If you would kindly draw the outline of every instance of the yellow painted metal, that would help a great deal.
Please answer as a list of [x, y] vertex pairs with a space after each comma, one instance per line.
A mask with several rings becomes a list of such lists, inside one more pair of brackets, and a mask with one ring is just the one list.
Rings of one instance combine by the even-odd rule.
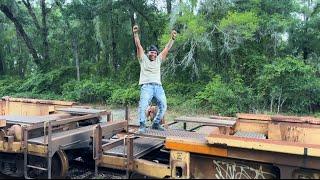
[[0, 152], [16, 153], [20, 153], [21, 151], [21, 143], [19, 142], [7, 143], [9, 142], [0, 141]]
[[124, 170], [126, 167], [126, 158], [113, 156], [107, 155], [103, 155], [100, 163], [100, 166], [105, 167], [111, 168], [120, 169]]
[[225, 157], [227, 157], [227, 150], [226, 148], [214, 147], [209, 145], [204, 141], [188, 139], [182, 138], [181, 139], [174, 137], [176, 138], [172, 138], [168, 137], [165, 142], [165, 146], [167, 149], [179, 151], [183, 151], [201, 154], [218, 156]]
[[0, 128], [3, 127], [7, 126], [6, 125], [6, 120], [0, 119]]
[[177, 151], [172, 151], [174, 150], [170, 151], [170, 161], [171, 177], [175, 179], [189, 179], [190, 177], [190, 154], [189, 152]]
[[270, 140], [262, 140], [246, 138], [232, 137], [231, 137], [220, 135], [221, 136], [217, 136], [207, 137], [207, 139], [209, 144], [221, 144], [233, 147], [241, 148], [258, 150], [275, 152], [292, 154], [301, 155], [306, 155], [311, 156], [320, 157], [320, 146], [318, 145], [311, 145], [305, 144], [280, 141]]
[[[130, 169], [133, 171], [150, 177], [159, 178], [169, 177], [171, 174], [171, 170], [169, 165], [161, 164], [162, 163], [157, 163], [141, 159], [135, 159], [133, 162], [133, 169]], [[124, 170], [126, 169], [126, 158], [116, 156], [104, 155], [103, 155], [101, 160], [99, 166], [103, 167], [119, 169]]]
[[147, 176], [157, 178], [161, 178], [170, 177], [171, 175], [171, 170], [169, 165], [161, 164], [162, 163], [157, 163], [141, 159], [138, 159], [134, 160], [134, 171]]
[[[8, 142], [0, 141], [0, 152], [13, 153], [23, 153], [22, 146], [21, 147], [21, 142], [14, 142], [10, 144]], [[45, 146], [33, 144], [28, 144], [28, 150], [30, 154], [33, 154], [41, 156], [45, 156], [47, 153], [47, 147]]]

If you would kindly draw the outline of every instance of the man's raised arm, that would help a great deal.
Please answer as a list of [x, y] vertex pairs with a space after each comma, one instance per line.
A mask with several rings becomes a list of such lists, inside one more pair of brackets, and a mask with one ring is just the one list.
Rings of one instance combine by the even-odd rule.
[[137, 25], [136, 24], [133, 28], [134, 39], [137, 50], [137, 56], [140, 60], [141, 59], [144, 53], [144, 50], [142, 46], [141, 45], [138, 33], [139, 29]]
[[169, 41], [163, 50], [160, 54], [160, 58], [162, 59], [163, 62], [165, 60], [168, 54], [168, 53], [172, 46], [175, 40], [177, 33], [174, 29], [171, 33], [171, 37]]

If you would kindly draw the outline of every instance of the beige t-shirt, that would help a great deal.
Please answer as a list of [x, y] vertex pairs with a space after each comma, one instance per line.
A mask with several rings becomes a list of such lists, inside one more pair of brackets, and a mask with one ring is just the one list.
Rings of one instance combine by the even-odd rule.
[[142, 58], [139, 58], [140, 68], [140, 74], [139, 85], [145, 84], [148, 83], [156, 83], [161, 85], [161, 78], [160, 69], [162, 60], [161, 59], [159, 54], [154, 61], [149, 60], [149, 59], [146, 54], [143, 54]]

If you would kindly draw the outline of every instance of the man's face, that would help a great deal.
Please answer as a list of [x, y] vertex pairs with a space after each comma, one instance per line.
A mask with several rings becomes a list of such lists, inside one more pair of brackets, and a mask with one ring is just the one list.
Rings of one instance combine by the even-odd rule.
[[148, 58], [152, 61], [154, 61], [156, 59], [157, 55], [157, 51], [149, 51], [148, 54]]

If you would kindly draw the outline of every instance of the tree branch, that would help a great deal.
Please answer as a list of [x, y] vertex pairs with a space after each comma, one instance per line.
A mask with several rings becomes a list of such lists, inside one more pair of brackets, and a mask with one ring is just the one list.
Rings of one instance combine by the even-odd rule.
[[38, 30], [41, 31], [41, 28], [38, 20], [33, 10], [29, 1], [30, 0], [24, 1], [26, 0], [22, 0], [23, 4], [25, 5], [28, 10], [29, 13], [32, 18], [35, 25]]
[[39, 57], [37, 52], [32, 43], [30, 38], [29, 37], [26, 33], [23, 27], [17, 18], [15, 17], [14, 16], [11, 11], [6, 5], [0, 4], [0, 9], [14, 24], [19, 34], [23, 39], [27, 46], [31, 55], [32, 55], [35, 62], [38, 66], [41, 65], [41, 58]]
[[47, 18], [47, 10], [45, 0], [41, 0], [40, 2], [42, 14], [42, 34], [44, 50], [44, 60], [47, 62], [49, 62], [49, 48], [48, 35]]

